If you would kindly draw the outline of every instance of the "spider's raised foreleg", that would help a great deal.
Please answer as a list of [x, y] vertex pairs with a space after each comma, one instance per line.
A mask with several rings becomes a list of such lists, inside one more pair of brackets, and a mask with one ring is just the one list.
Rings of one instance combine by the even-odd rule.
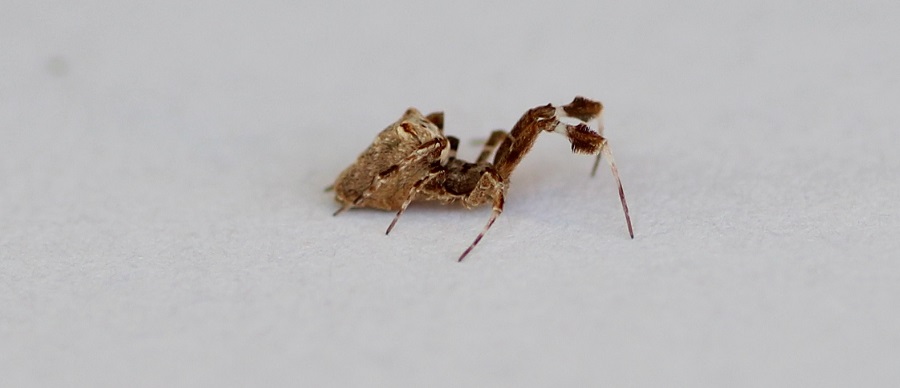
[[[574, 118], [586, 123], [590, 123], [593, 119], [597, 121], [597, 125], [596, 132], [601, 135], [603, 134], [604, 126], [602, 118], [603, 106], [599, 101], [595, 101], [578, 96], [570, 103], [557, 108], [557, 117], [569, 117]], [[598, 152], [591, 171], [591, 177], [595, 176], [602, 154]]]
[[[596, 119], [599, 120], [602, 118], [603, 105], [598, 101], [591, 100], [580, 96], [574, 98], [571, 103], [558, 107], [557, 114], [558, 117], [569, 117], [574, 118], [586, 123]], [[598, 132], [602, 133], [602, 128]]]
[[592, 130], [584, 124], [574, 125], [574, 126], [559, 122], [552, 132], [564, 134], [570, 141], [573, 152], [591, 154], [598, 154], [595, 164], [595, 168], [600, 159], [601, 155], [605, 155], [617, 184], [618, 190], [628, 229], [631, 238], [634, 238], [633, 229], [620, 177], [610, 148], [606, 139], [598, 133]]
[[611, 149], [606, 141], [604, 141], [603, 145], [597, 157], [597, 163], [599, 163], [600, 157], [602, 155], [606, 155], [606, 160], [616, 181], [618, 187], [618, 191], [626, 220], [628, 230], [631, 238], [634, 239], [634, 233], [625, 196], [624, 191]]
[[[601, 157], [605, 155], [616, 181], [630, 236], [634, 237], [632, 225], [620, 178], [610, 149], [606, 140], [602, 135], [603, 125], [601, 120], [603, 107], [601, 103], [581, 97], [576, 97], [571, 103], [557, 107], [550, 105], [537, 107], [530, 110], [517, 122], [509, 136], [501, 145], [494, 163], [502, 176], [507, 177], [530, 149], [535, 139], [540, 132], [546, 131], [559, 133], [567, 137], [571, 144], [572, 151], [576, 153], [591, 154], [596, 154], [594, 173]], [[566, 117], [573, 118], [583, 122], [576, 125], [569, 124], [558, 120]], [[596, 131], [590, 128], [586, 123], [596, 119], [599, 123]]]

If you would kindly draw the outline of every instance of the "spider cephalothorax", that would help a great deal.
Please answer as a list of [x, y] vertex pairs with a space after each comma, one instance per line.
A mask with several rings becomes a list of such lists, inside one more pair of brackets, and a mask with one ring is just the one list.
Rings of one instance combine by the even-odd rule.
[[[458, 139], [443, 134], [443, 114], [439, 112], [424, 116], [414, 108], [408, 109], [400, 119], [383, 130], [353, 164], [343, 171], [332, 186], [336, 193], [336, 199], [342, 206], [336, 211], [336, 215], [352, 207], [366, 207], [398, 211], [385, 233], [390, 232], [403, 212], [414, 199], [440, 201], [444, 203], [459, 202], [468, 209], [491, 202], [493, 211], [487, 224], [471, 245], [461, 255], [458, 260], [462, 261], [481, 239], [502, 211], [511, 173], [532, 147], [540, 132], [554, 132], [566, 135], [574, 153], [598, 154], [591, 174], [595, 174], [601, 156], [605, 155], [616, 180], [630, 236], [634, 236], [629, 214], [618, 172], [606, 139], [602, 135], [602, 123], [595, 132], [586, 123], [596, 119], [600, 123], [602, 103], [577, 96], [571, 103], [558, 107], [549, 104], [532, 108], [524, 114], [509, 132], [493, 131], [478, 158], [473, 164], [456, 158]], [[573, 118], [581, 122], [574, 125], [563, 122], [560, 118]], [[497, 149], [493, 162], [487, 160]]]

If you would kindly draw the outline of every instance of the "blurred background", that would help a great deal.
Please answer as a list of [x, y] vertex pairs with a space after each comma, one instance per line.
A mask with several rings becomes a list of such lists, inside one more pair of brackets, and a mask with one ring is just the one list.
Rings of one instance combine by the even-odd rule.
[[[477, 385], [893, 386], [900, 383], [900, 300], [899, 177], [898, 4], [886, 1], [518, 2], [514, 7], [478, 2], [202, 2], [7, 1], [0, 8], [0, 386], [108, 386], [287, 385], [444, 386]], [[577, 94], [604, 101], [607, 136], [616, 154], [634, 220], [636, 239], [628, 239], [610, 172], [588, 179], [592, 158], [570, 154], [565, 138], [544, 135], [513, 176], [506, 211], [464, 264], [453, 261], [482, 228], [490, 210], [413, 204], [389, 238], [382, 233], [393, 215], [361, 209], [333, 218], [336, 202], [322, 189], [409, 106], [446, 113], [446, 131], [462, 139], [461, 157], [473, 160], [490, 130], [510, 127], [530, 106], [569, 102]]]

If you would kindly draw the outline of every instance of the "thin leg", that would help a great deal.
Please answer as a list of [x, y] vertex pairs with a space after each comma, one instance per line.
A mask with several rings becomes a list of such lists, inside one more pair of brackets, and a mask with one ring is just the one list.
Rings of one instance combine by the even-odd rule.
[[406, 199], [387, 229], [385, 233], [387, 236], [394, 227], [402, 214], [415, 197], [418, 191], [419, 187], [428, 181], [434, 179], [443, 174], [443, 165], [440, 168], [434, 169], [426, 176], [417, 181], [411, 188], [409, 191]]
[[422, 144], [411, 154], [396, 164], [391, 166], [377, 174], [368, 188], [352, 202], [345, 203], [332, 215], [336, 216], [353, 207], [359, 206], [362, 202], [370, 196], [392, 175], [404, 169], [409, 165], [418, 160], [435, 153], [440, 155], [440, 151], [448, 145], [448, 141], [444, 138], [437, 138]]
[[494, 151], [499, 144], [507, 137], [507, 133], [502, 130], [494, 130], [491, 134], [486, 143], [484, 144], [483, 149], [476, 161], [476, 163], [486, 162], [487, 160]]
[[485, 234], [490, 228], [497, 218], [503, 211], [504, 199], [503, 194], [499, 189], [493, 203], [493, 210], [488, 222], [482, 231], [477, 237], [471, 245], [465, 250], [459, 258], [457, 262], [461, 262], [481, 240]]
[[352, 207], [352, 204], [348, 202], [349, 203], [344, 203], [338, 210], [333, 213], [333, 216], [336, 216], [342, 213]]
[[[607, 142], [604, 142], [604, 144], [600, 152], [606, 156], [606, 160], [610, 166], [613, 175], [617, 183], [619, 195], [625, 216], [628, 229], [631, 238], [634, 239], [634, 234], [628, 208], [625, 197], [624, 191], [616, 165], [611, 151]], [[597, 160], [599, 163], [599, 155]]]

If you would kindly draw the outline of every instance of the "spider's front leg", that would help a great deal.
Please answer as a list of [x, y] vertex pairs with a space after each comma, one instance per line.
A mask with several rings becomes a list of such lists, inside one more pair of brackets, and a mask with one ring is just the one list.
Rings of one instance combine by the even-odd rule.
[[[592, 100], [579, 96], [577, 96], [568, 104], [558, 107], [556, 113], [556, 117], [568, 117], [577, 119], [585, 123], [589, 123], [595, 119], [597, 122], [596, 133], [602, 136], [604, 128], [602, 117], [603, 110], [603, 106], [601, 102]], [[591, 171], [591, 177], [595, 176], [602, 154], [598, 153]]]
[[493, 209], [490, 217], [487, 223], [484, 228], [479, 234], [473, 242], [461, 255], [458, 259], [458, 263], [462, 261], [480, 241], [493, 224], [497, 218], [502, 212], [505, 199], [504, 198], [504, 194], [502, 192], [497, 194], [493, 202]]
[[476, 205], [492, 200], [492, 213], [486, 225], [469, 247], [462, 253], [458, 260], [459, 263], [470, 253], [481, 240], [502, 212], [505, 200], [505, 193], [507, 189], [507, 184], [503, 179], [500, 174], [491, 168], [484, 172], [476, 188], [463, 199], [467, 206]]
[[[494, 166], [503, 178], [507, 178], [530, 150], [539, 134], [545, 132], [554, 132], [566, 136], [570, 142], [572, 151], [576, 153], [597, 154], [594, 171], [601, 157], [605, 155], [616, 181], [630, 236], [634, 238], [633, 229], [620, 178], [606, 139], [602, 136], [603, 126], [601, 121], [603, 108], [602, 103], [577, 96], [571, 103], [557, 107], [550, 104], [533, 108], [526, 112], [513, 127], [508, 135], [498, 148], [494, 160]], [[573, 118], [582, 122], [574, 125], [560, 121], [561, 118]], [[596, 132], [586, 124], [594, 119], [599, 123]]]
[[[565, 135], [570, 140], [572, 151], [576, 153], [597, 154], [591, 175], [595, 175], [601, 157], [605, 156], [616, 182], [630, 237], [634, 238], [633, 228], [620, 177], [611, 150], [607, 141], [602, 135], [603, 127], [601, 121], [596, 132], [585, 124], [571, 125], [558, 121], [551, 131]], [[576, 97], [572, 103], [557, 108], [557, 116], [572, 117], [585, 122], [595, 119], [600, 119], [602, 112], [602, 104], [582, 97]]]

